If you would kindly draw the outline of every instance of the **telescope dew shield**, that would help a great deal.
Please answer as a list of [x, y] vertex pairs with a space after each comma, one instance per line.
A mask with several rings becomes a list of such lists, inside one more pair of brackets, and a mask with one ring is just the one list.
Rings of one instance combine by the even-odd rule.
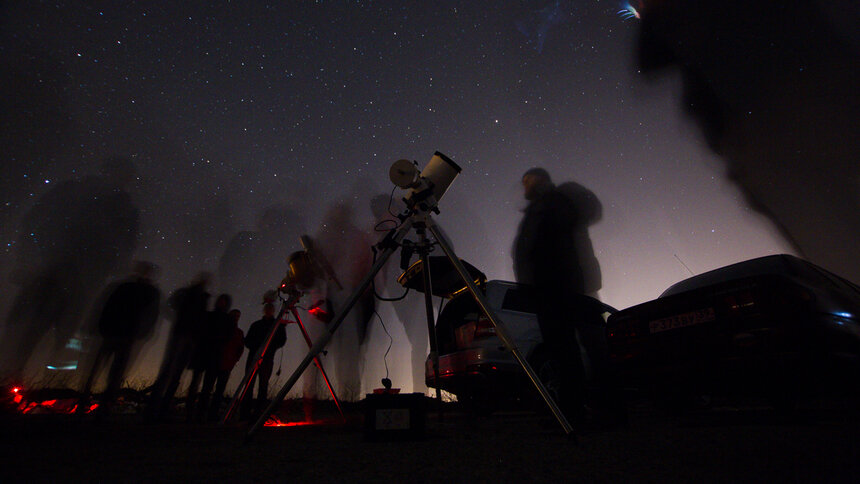
[[304, 288], [308, 288], [312, 286], [317, 275], [313, 264], [309, 256], [305, 250], [293, 252], [288, 258], [288, 271], [286, 277], [282, 280], [281, 287], [282, 293], [289, 285], [295, 285]]
[[[427, 200], [427, 202], [422, 208], [426, 210], [434, 208], [438, 203], [451, 184], [462, 170], [458, 165], [445, 155], [437, 151], [419, 175], [419, 180], [424, 181], [419, 188], [412, 188], [407, 194], [406, 199], [407, 205], [412, 206], [417, 203]], [[432, 196], [433, 200], [428, 200]]]

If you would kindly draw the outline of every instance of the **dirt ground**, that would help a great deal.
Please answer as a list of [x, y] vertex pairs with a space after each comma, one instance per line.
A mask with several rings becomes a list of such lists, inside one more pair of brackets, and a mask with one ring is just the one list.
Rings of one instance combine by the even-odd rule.
[[361, 406], [347, 408], [348, 422], [288, 427], [264, 427], [249, 442], [245, 442], [246, 425], [188, 424], [177, 421], [146, 426], [137, 415], [113, 415], [98, 423], [91, 416], [7, 414], [0, 416], [0, 455], [4, 456], [3, 482], [272, 482], [590, 482], [860, 482], [859, 420], [855, 408], [802, 410], [786, 416], [767, 409], [725, 408], [681, 416], [667, 416], [651, 408], [631, 408], [631, 421], [628, 427], [601, 430], [597, 428], [581, 429], [576, 439], [568, 438], [554, 419], [542, 412], [511, 410], [477, 418], [451, 405], [442, 416], [430, 410], [423, 440], [370, 442], [364, 437]]

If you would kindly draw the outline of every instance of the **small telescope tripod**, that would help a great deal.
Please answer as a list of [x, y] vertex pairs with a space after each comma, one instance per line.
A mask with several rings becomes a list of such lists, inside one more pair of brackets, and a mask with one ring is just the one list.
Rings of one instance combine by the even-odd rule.
[[[296, 309], [296, 304], [303, 294], [293, 287], [286, 289], [289, 294], [287, 300], [280, 296], [282, 305], [269, 334], [264, 344], [255, 356], [255, 365], [247, 371], [241, 383], [237, 388], [230, 405], [223, 419], [222, 423], [228, 422], [248, 393], [252, 382], [262, 363], [276, 332], [281, 324], [297, 323], [309, 348], [312, 348], [312, 341]], [[318, 352], [314, 354], [313, 361], [319, 370], [338, 410], [344, 422], [346, 419], [340, 404], [321, 362], [317, 356]], [[263, 423], [271, 413], [271, 405], [264, 414]], [[287, 320], [288, 315], [292, 316], [294, 321]], [[283, 396], [279, 396], [278, 403], [283, 400]]]
[[[430, 231], [478, 304], [481, 310], [493, 324], [498, 336], [525, 372], [569, 437], [573, 429], [534, 371], [509, 336], [482, 293], [445, 238], [430, 216], [430, 211], [436, 208], [432, 206], [427, 209], [421, 208], [421, 204], [417, 204], [399, 217], [402, 221], [400, 226], [391, 230], [378, 245], [382, 251], [368, 274], [364, 277], [334, 318], [326, 327], [326, 331], [314, 344], [291, 376], [268, 407], [248, 431], [246, 439], [250, 438], [265, 422], [274, 409], [285, 397], [307, 367], [326, 346], [348, 314], [371, 284], [374, 278], [394, 252], [400, 248], [406, 235], [414, 228], [422, 228]], [[429, 327], [431, 342], [435, 340], [435, 327]], [[434, 363], [437, 374], [437, 390], [439, 385], [438, 378], [438, 365], [435, 354]], [[429, 283], [427, 275], [429, 266], [425, 264], [425, 284]], [[430, 292], [432, 286], [426, 285], [425, 294]], [[433, 314], [428, 309], [428, 317]]]

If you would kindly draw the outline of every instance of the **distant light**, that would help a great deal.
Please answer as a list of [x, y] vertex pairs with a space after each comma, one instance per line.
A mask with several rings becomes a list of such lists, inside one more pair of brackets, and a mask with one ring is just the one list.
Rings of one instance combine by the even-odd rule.
[[44, 180], [45, 184], [49, 184], [50, 182], [50, 180], [48, 179], [46, 179]]
[[82, 350], [82, 343], [81, 339], [72, 337], [68, 340], [65, 346], [65, 348], [75, 350]]
[[626, 20], [635, 18], [636, 20], [641, 19], [640, 12], [629, 2], [624, 2], [622, 5], [622, 9], [617, 12], [617, 13], [622, 19]]
[[833, 313], [837, 316], [845, 318], [852, 318], [854, 317], [853, 314], [846, 312], [836, 312], [838, 313]]

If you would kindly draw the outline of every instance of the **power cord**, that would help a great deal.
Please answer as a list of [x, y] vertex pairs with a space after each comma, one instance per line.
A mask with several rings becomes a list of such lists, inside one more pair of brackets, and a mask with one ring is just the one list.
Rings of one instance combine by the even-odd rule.
[[390, 334], [385, 325], [383, 320], [379, 314], [375, 309], [374, 313], [378, 319], [384, 331], [389, 338], [389, 344], [383, 357], [386, 373], [385, 380], [389, 380], [389, 368], [387, 362], [387, 357], [389, 353], [393, 343], [393, 338]]

